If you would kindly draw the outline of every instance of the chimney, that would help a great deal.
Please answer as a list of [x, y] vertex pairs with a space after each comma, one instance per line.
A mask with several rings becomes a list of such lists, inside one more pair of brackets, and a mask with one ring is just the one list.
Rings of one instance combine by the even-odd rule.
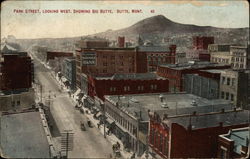
[[223, 127], [223, 122], [219, 122], [219, 126], [222, 127]]
[[171, 54], [175, 54], [176, 52], [176, 45], [171, 45], [170, 44], [169, 49], [171, 53]]
[[124, 48], [125, 44], [125, 37], [124, 36], [122, 37], [119, 36], [118, 39], [118, 47], [120, 48]]

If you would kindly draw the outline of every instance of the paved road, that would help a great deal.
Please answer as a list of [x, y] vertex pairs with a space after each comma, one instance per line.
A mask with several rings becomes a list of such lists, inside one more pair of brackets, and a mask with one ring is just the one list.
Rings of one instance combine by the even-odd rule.
[[[80, 122], [81, 120], [85, 122], [85, 125], [87, 125], [86, 120], [86, 116], [82, 115], [78, 110], [74, 109], [74, 102], [69, 97], [67, 93], [60, 91], [60, 87], [56, 80], [52, 77], [50, 71], [41, 64], [38, 60], [34, 59], [35, 67], [35, 73], [36, 79], [42, 83], [43, 87], [44, 96], [48, 96], [49, 91], [53, 100], [53, 104], [51, 104], [51, 112], [53, 115], [60, 131], [67, 130], [73, 130], [74, 134], [74, 147], [72, 152], [69, 152], [69, 157], [72, 158], [109, 158], [109, 156], [112, 152], [112, 146], [110, 142], [106, 140], [100, 132], [96, 127], [90, 128], [87, 127], [87, 131], [80, 131]], [[56, 94], [56, 97], [52, 96]]]

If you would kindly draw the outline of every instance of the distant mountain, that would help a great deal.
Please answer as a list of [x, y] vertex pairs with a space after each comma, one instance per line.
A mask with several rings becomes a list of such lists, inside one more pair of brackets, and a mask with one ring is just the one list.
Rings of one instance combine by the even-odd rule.
[[149, 34], [160, 34], [164, 33], [166, 35], [170, 34], [171, 35], [179, 35], [195, 33], [199, 33], [218, 32], [237, 31], [241, 31], [248, 30], [248, 28], [239, 28], [235, 29], [227, 28], [220, 28], [209, 26], [200, 26], [188, 24], [183, 24], [174, 22], [162, 15], [157, 15], [140, 21], [129, 27], [122, 29], [113, 31], [98, 33], [94, 35], [97, 36], [111, 38], [119, 36], [126, 36], [137, 35], [142, 34], [140, 35]]
[[[203, 36], [214, 36], [216, 41], [214, 42], [225, 43], [246, 43], [248, 39], [249, 28], [218, 28], [210, 26], [200, 26], [188, 24], [183, 24], [174, 22], [162, 15], [157, 15], [140, 21], [129, 27], [117, 30], [113, 30], [109, 29], [107, 31], [91, 35], [89, 36], [95, 36], [112, 40], [116, 40], [118, 36], [125, 36], [126, 41], [131, 41], [136, 42], [138, 35], [142, 36], [144, 40], [151, 41], [155, 43], [161, 43], [164, 39], [170, 42], [181, 46], [191, 45], [191, 42], [192, 36], [200, 35]], [[33, 39], [17, 39], [24, 48], [26, 48], [32, 45], [42, 45], [55, 50], [74, 50], [74, 46], [75, 42], [81, 38], [80, 35], [79, 37], [65, 38], [55, 38]]]

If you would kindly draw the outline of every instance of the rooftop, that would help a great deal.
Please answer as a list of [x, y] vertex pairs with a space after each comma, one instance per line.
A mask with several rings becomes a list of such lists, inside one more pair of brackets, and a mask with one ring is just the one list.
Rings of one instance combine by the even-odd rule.
[[209, 62], [205, 61], [190, 61], [186, 63], [176, 64], [164, 64], [159, 66], [164, 67], [172, 68], [177, 70], [192, 69], [196, 69], [194, 68], [198, 69], [198, 68], [200, 69], [208, 67], [214, 67], [225, 66], [229, 66], [229, 65], [214, 63]]
[[237, 154], [241, 154], [241, 147], [243, 146], [248, 147], [247, 142], [249, 142], [249, 136], [250, 138], [249, 134], [250, 128], [248, 127], [244, 127], [246, 128], [235, 129], [231, 129], [233, 130], [229, 131], [229, 134], [226, 134], [220, 135], [221, 137], [226, 138], [229, 140], [234, 141], [234, 150]]
[[219, 74], [224, 72], [226, 70], [215, 69], [212, 69], [208, 70], [199, 70], [203, 72], [215, 73]]
[[138, 51], [145, 52], [169, 52], [169, 50], [168, 46], [139, 46], [138, 49]]
[[212, 113], [203, 114], [193, 115], [189, 116], [191, 115], [180, 116], [170, 117], [164, 120], [163, 122], [169, 126], [173, 123], [176, 123], [183, 126], [183, 127], [187, 128], [191, 125], [190, 124], [192, 125], [192, 129], [197, 129], [201, 128], [214, 127], [219, 126], [221, 122], [223, 126], [227, 126], [243, 124], [248, 124], [249, 122], [249, 112], [246, 110], [237, 110], [235, 111], [231, 111]]
[[164, 78], [159, 76], [155, 73], [136, 73], [118, 74], [119, 73], [112, 75], [114, 76], [100, 77], [95, 77], [95, 78], [100, 80], [104, 79], [117, 80], [147, 80], [162, 79], [166, 79]]
[[46, 135], [45, 134], [45, 130], [43, 129], [42, 122], [39, 112], [28, 112], [24, 113], [15, 114], [7, 115], [3, 115], [1, 118], [1, 147], [2, 155], [9, 158], [49, 158], [49, 146]]
[[[119, 107], [123, 110], [127, 112], [135, 117], [141, 112], [141, 116], [142, 120], [149, 120], [148, 114], [148, 110], [159, 112], [159, 114], [165, 113], [170, 115], [183, 114], [188, 114], [193, 113], [193, 111], [199, 112], [203, 112], [220, 111], [223, 107], [226, 111], [232, 108], [228, 101], [220, 99], [209, 100], [201, 97], [196, 96], [192, 94], [182, 93], [175, 93], [177, 94], [169, 93], [150, 93], [148, 94], [138, 94], [121, 96], [117, 95], [105, 96], [105, 99], [111, 102], [115, 105], [118, 103]], [[162, 97], [162, 102], [161, 100]]]

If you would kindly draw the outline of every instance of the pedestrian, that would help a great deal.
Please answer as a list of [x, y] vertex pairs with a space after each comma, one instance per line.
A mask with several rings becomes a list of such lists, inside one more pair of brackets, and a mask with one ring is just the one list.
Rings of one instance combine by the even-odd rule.
[[110, 158], [112, 158], [112, 154], [110, 154]]

